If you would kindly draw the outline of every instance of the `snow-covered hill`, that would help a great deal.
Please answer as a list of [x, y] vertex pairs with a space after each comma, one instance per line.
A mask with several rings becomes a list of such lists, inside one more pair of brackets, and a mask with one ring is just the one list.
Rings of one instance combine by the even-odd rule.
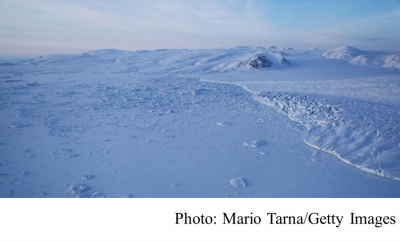
[[290, 62], [284, 57], [282, 53], [276, 53], [269, 51], [263, 50], [265, 51], [260, 51], [244, 55], [223, 61], [216, 66], [210, 69], [212, 71], [221, 72], [232, 71], [236, 71], [240, 70], [240, 71], [257, 69], [261, 69], [278, 68], [284, 66], [290, 66]]
[[346, 47], [341, 47], [324, 52], [322, 56], [329, 59], [342, 59], [347, 60], [350, 64], [374, 67], [393, 68], [400, 69], [400, 59], [399, 54], [394, 54], [389, 52], [375, 51], [370, 51], [360, 50], [356, 48], [348, 46], [344, 46]]
[[384, 65], [383, 63], [382, 67], [389, 68], [393, 68], [400, 69], [400, 55], [399, 53], [395, 55], [390, 55], [385, 58], [384, 61]]
[[164, 49], [153, 51], [127, 51], [110, 49], [98, 50], [87, 52], [80, 55], [58, 55], [42, 56], [38, 58], [25, 61], [25, 65], [36, 65], [38, 68], [56, 64], [58, 69], [62, 69], [65, 66], [75, 65], [79, 68], [91, 66], [95, 65], [104, 69], [109, 69], [112, 71], [125, 71], [129, 72], [134, 71], [141, 73], [157, 72], [158, 73], [169, 73], [214, 72], [247, 71], [275, 69], [284, 68], [290, 66], [290, 61], [285, 58], [282, 54], [260, 47], [237, 47], [233, 48], [228, 48], [197, 50], [176, 49], [172, 50]]
[[333, 59], [350, 59], [360, 55], [361, 53], [362, 55], [362, 51], [354, 47], [348, 46], [343, 46], [345, 47], [340, 47], [327, 51], [322, 54], [323, 57]]
[[[375, 60], [368, 55], [360, 55], [356, 57], [355, 57], [350, 60], [349, 61], [350, 64], [366, 66], [380, 67], [381, 63], [380, 65], [379, 61]], [[386, 66], [381, 66], [384, 67]]]

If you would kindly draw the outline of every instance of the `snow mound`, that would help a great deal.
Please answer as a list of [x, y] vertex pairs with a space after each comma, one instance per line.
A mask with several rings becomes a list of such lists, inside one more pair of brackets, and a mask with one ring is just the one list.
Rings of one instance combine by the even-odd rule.
[[330, 50], [323, 53], [322, 56], [326, 58], [335, 59], [350, 59], [362, 54], [362, 51], [354, 47], [348, 46], [343, 46], [345, 47], [341, 47]]

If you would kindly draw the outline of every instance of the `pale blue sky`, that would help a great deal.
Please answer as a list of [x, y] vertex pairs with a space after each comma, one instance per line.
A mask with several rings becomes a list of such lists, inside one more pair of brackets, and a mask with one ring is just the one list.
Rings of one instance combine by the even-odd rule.
[[311, 0], [307, 1], [287, 0], [253, 0], [248, 1], [232, 0], [151, 0], [145, 1], [129, 0], [0, 0], [0, 55], [29, 55], [57, 53], [80, 53], [85, 51], [103, 48], [114, 48], [128, 50], [168, 48], [203, 48], [226, 47], [241, 45], [251, 45], [268, 47], [272, 45], [299, 48], [308, 48], [314, 46], [325, 49], [348, 45], [363, 49], [400, 50], [400, 0]]

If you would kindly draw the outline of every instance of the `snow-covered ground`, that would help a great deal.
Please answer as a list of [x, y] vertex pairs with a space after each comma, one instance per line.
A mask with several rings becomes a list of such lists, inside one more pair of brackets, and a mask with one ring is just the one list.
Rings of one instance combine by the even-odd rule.
[[22, 60], [0, 60], [0, 195], [4, 197], [298, 197], [400, 197], [400, 77], [398, 53], [370, 52], [344, 47], [329, 51], [321, 51], [315, 48], [305, 51], [300, 51], [287, 48], [236, 47], [204, 50], [174, 50], [140, 51], [98, 50], [76, 55], [54, 55]]

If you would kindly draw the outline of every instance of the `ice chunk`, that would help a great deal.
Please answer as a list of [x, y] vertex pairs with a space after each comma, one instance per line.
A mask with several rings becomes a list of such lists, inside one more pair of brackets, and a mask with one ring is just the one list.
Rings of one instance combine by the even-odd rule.
[[234, 178], [230, 180], [230, 182], [231, 186], [236, 187], [246, 187], [245, 181], [240, 177], [236, 178]]

